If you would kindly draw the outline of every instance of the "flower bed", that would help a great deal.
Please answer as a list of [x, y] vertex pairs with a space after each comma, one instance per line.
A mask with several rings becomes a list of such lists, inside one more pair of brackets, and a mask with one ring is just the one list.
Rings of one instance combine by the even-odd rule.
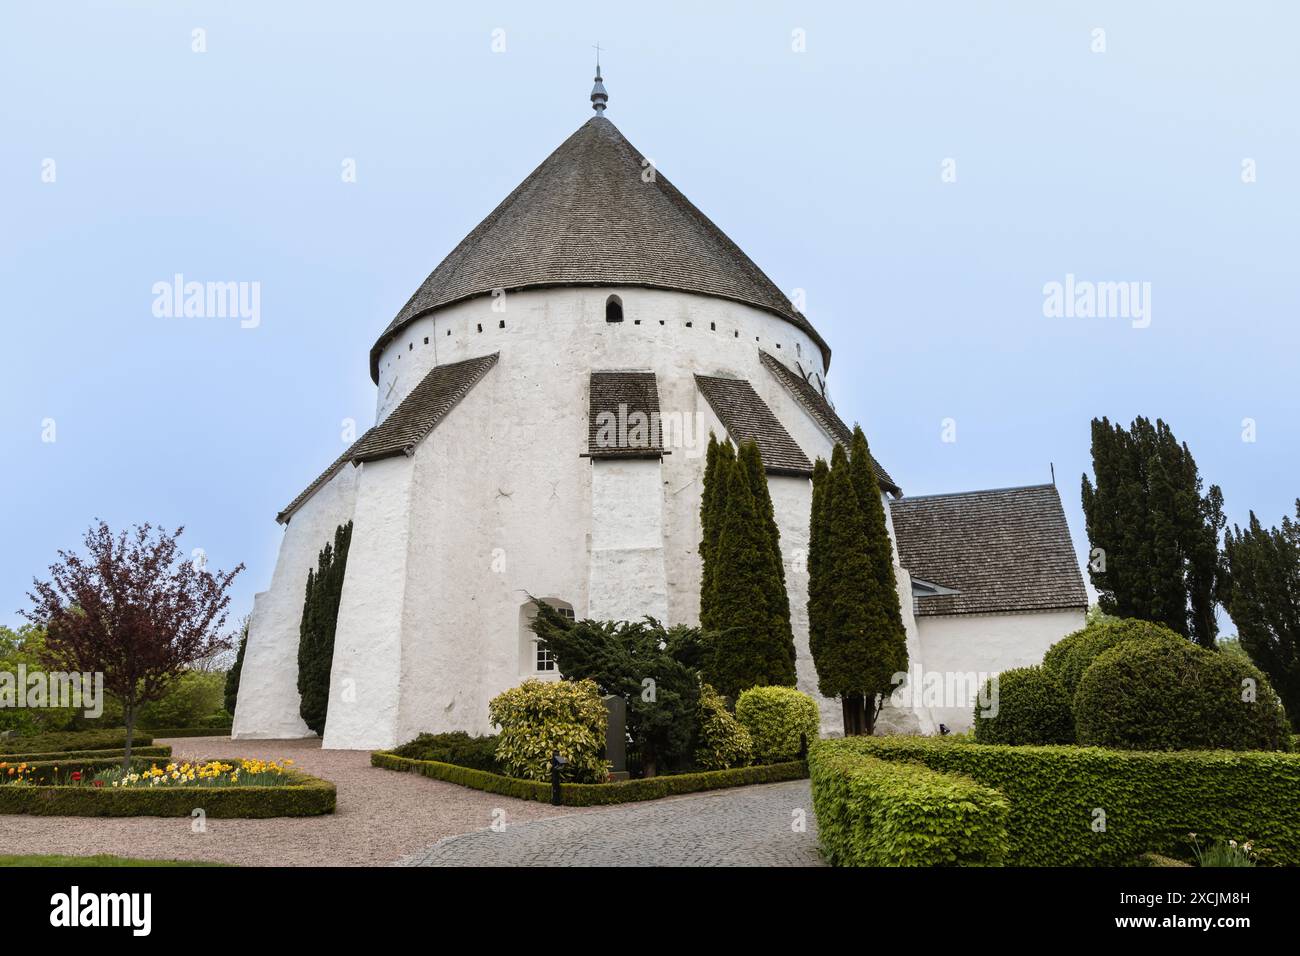
[[318, 815], [333, 812], [337, 801], [334, 784], [293, 770], [281, 764], [239, 760], [165, 764], [133, 756], [130, 771], [123, 775], [120, 757], [111, 759], [23, 762], [0, 770], [0, 796], [0, 814], [91, 816], [191, 816], [197, 809], [210, 818], [251, 818]]
[[[595, 784], [561, 783], [561, 803], [567, 806], [597, 806], [640, 801], [681, 794], [755, 784], [801, 779], [808, 776], [807, 766], [802, 760], [782, 763], [694, 773], [665, 775], [642, 779]], [[399, 771], [415, 772], [428, 777], [500, 795], [549, 803], [553, 797], [550, 783], [520, 779], [452, 764], [401, 757], [391, 752], [379, 751], [371, 754], [372, 766]]]
[[[1205, 751], [1143, 752], [1072, 746], [1005, 746], [909, 737], [859, 737], [817, 742], [811, 757], [814, 805], [823, 842], [830, 849], [846, 839], [843, 831], [868, 821], [874, 808], [856, 797], [824, 814], [828, 788], [841, 788], [846, 766], [884, 761], [900, 765], [897, 774], [910, 774], [918, 765], [944, 778], [964, 777], [1005, 797], [1010, 808], [1006, 821], [1006, 864], [1027, 866], [1124, 865], [1148, 852], [1171, 852], [1185, 846], [1190, 831], [1211, 839], [1251, 840], [1270, 864], [1300, 865], [1300, 755], [1277, 752]], [[965, 837], [956, 832], [949, 838], [960, 843]]]

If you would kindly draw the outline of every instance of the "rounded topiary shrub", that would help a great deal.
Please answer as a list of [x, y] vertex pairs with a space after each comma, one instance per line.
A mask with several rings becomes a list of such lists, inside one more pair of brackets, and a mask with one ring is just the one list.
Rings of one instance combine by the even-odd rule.
[[819, 738], [820, 716], [817, 704], [810, 696], [790, 687], [778, 686], [759, 686], [743, 691], [737, 701], [735, 711], [736, 719], [748, 732], [752, 740], [755, 760], [760, 763], [773, 763], [797, 759], [801, 749], [801, 735], [805, 736], [809, 745]]
[[1083, 673], [1099, 655], [1126, 641], [1138, 639], [1164, 639], [1186, 644], [1186, 639], [1164, 625], [1134, 618], [1104, 618], [1068, 635], [1050, 647], [1044, 656], [1043, 668], [1055, 676], [1064, 689], [1068, 698], [1072, 699]]
[[1054, 675], [1039, 666], [1008, 669], [986, 681], [975, 707], [973, 726], [975, 740], [980, 743], [1018, 745], [1068, 744], [1075, 741], [1074, 724], [1068, 695]]
[[567, 761], [561, 774], [564, 782], [604, 782], [608, 775], [608, 763], [603, 757], [607, 724], [607, 712], [596, 684], [592, 680], [544, 682], [532, 679], [493, 698], [489, 704], [489, 718], [501, 728], [495, 748], [495, 760], [508, 775], [526, 779], [545, 781], [550, 779], [550, 760], [554, 752]]
[[753, 756], [753, 743], [749, 733], [727, 709], [725, 698], [707, 683], [701, 686], [699, 701], [699, 731], [694, 761], [701, 768], [707, 770], [725, 769], [749, 763]]
[[1125, 642], [1100, 655], [1082, 675], [1073, 703], [1079, 744], [1150, 750], [1222, 749], [1235, 750], [1291, 750], [1290, 731], [1282, 705], [1263, 674], [1248, 662], [1183, 641], [1173, 642], [1159, 638]]

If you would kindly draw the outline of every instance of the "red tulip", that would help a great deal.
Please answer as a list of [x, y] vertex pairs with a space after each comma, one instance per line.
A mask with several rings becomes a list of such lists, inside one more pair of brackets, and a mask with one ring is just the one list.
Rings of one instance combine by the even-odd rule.
[[94, 780], [93, 785], [97, 788], [102, 787], [105, 783], [101, 780]]
[[80, 782], [82, 775], [80, 771], [74, 771], [71, 775], [71, 779], [75, 782]]

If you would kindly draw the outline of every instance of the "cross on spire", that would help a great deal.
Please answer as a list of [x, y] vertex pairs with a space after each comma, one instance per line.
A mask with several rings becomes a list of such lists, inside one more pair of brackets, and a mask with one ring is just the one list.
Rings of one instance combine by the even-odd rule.
[[596, 74], [594, 78], [594, 85], [590, 97], [593, 110], [602, 117], [608, 101], [608, 95], [603, 84], [600, 68], [599, 56], [602, 49], [598, 43], [593, 46], [596, 51]]

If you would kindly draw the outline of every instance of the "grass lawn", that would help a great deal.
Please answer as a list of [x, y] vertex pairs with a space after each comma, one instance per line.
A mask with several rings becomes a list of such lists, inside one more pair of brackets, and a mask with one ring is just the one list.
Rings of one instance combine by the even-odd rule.
[[48, 855], [0, 855], [0, 867], [194, 867], [225, 866], [225, 864], [175, 860], [154, 860], [127, 858], [108, 855], [78, 856]]

